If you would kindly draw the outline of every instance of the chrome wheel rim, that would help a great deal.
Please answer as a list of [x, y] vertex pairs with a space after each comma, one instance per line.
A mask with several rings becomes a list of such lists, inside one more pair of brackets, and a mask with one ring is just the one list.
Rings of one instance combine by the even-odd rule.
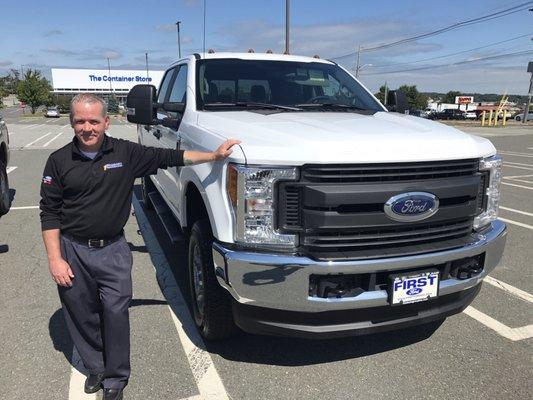
[[193, 254], [193, 273], [194, 295], [196, 307], [199, 317], [203, 319], [205, 302], [205, 293], [204, 278], [202, 270], [202, 263], [199, 246], [195, 244]]

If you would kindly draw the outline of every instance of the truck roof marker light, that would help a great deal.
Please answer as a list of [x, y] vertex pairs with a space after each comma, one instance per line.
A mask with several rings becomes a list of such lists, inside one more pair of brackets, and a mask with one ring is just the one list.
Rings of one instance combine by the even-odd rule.
[[269, 50], [266, 50], [266, 54], [273, 54], [273, 51], [271, 49], [267, 49]]
[[254, 49], [251, 48], [246, 51], [249, 53], [255, 53]]
[[316, 54], [313, 56], [313, 58], [318, 59], [320, 59], [320, 56]]
[[214, 54], [215, 52], [215, 50], [210, 48], [209, 50], [208, 48], [208, 54]]
[[228, 165], [227, 189], [228, 194], [233, 207], [237, 207], [237, 194], [238, 174], [237, 170], [232, 164]]

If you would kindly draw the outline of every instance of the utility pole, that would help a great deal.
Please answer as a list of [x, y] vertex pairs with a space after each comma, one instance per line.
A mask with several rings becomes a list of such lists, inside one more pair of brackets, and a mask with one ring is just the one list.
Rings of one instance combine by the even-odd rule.
[[290, 54], [289, 37], [290, 37], [289, 32], [290, 34], [290, 0], [286, 0], [286, 35], [285, 39], [286, 43], [285, 50], [285, 54]]
[[523, 120], [524, 125], [527, 121], [528, 116], [529, 112], [529, 108], [531, 104], [531, 100], [533, 93], [533, 62], [529, 62], [528, 65], [528, 72], [531, 73], [530, 83], [529, 87], [528, 96], [528, 100], [524, 111]]
[[149, 78], [149, 74], [148, 59], [148, 52], [145, 52], [145, 54], [146, 68], [147, 78]]
[[357, 52], [356, 67], [356, 77], [357, 79], [359, 75], [360, 65], [360, 57], [361, 47], [359, 44]]
[[110, 92], [113, 92], [112, 86], [111, 75], [110, 65], [110, 61], [109, 57], [107, 57], [108, 69], [108, 81], [109, 79]]
[[180, 27], [181, 21], [177, 21], [176, 24], [177, 28], [178, 46], [178, 55], [181, 60], [181, 48], [180, 31]]

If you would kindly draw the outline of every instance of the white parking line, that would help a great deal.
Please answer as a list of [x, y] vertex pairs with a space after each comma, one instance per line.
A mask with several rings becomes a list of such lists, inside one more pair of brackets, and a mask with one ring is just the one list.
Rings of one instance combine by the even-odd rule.
[[488, 283], [505, 291], [523, 300], [533, 303], [533, 295], [529, 294], [529, 293], [499, 280], [490, 276], [486, 276], [484, 279], [484, 282]]
[[513, 186], [513, 187], [517, 187], [525, 189], [533, 190], [533, 187], [529, 187], [521, 185], [514, 184], [506, 182], [501, 182], [502, 185]]
[[497, 333], [502, 336], [513, 341], [524, 340], [533, 337], [533, 325], [529, 325], [522, 327], [515, 328], [511, 328], [505, 325], [493, 318], [470, 306], [463, 311], [467, 315], [471, 317]]
[[46, 137], [52, 134], [52, 132], [49, 132], [44, 135], [31, 142], [24, 146], [23, 147], [23, 148], [28, 147]]
[[514, 179], [524, 177], [532, 177], [533, 175], [533, 174], [529, 174], [525, 175], [521, 175], [509, 176], [505, 176], [504, 179], [509, 179], [513, 180]]
[[52, 142], [60, 136], [61, 136], [63, 132], [61, 132], [58, 134], [53, 138], [44, 144], [43, 147], [46, 147]]
[[523, 180], [525, 179], [511, 178], [506, 178], [509, 179], [514, 182], [518, 182], [525, 183], [533, 184], [533, 181]]
[[28, 129], [32, 129], [32, 130], [40, 127], [44, 127], [46, 125], [44, 124], [34, 124], [34, 125], [28, 128]]
[[33, 209], [37, 209], [40, 207], [38, 206], [23, 206], [19, 207], [11, 207], [10, 210], [20, 210]]
[[13, 171], [17, 169], [19, 167], [15, 166], [10, 166], [12, 167], [7, 167], [6, 171], [7, 173], [8, 174]]
[[533, 226], [531, 225], [526, 224], [519, 222], [507, 219], [499, 217], [500, 220], [508, 223], [522, 227], [533, 230]]
[[514, 209], [512, 208], [501, 206], [499, 206], [499, 208], [504, 210], [521, 214], [533, 217], [533, 213], [531, 213]]
[[504, 165], [506, 164], [510, 164], [511, 166], [515, 165], [524, 166], [533, 167], [533, 164], [520, 163], [508, 161], [504, 161]]
[[520, 157], [533, 158], [533, 154], [527, 153], [509, 152], [500, 151], [499, 153], [505, 155], [517, 156]]
[[69, 385], [69, 400], [95, 400], [102, 397], [95, 394], [86, 394], [84, 391], [84, 384], [86, 377], [80, 370], [85, 371], [82, 361], [75, 347], [73, 350], [71, 364], [71, 373]]
[[521, 166], [515, 165], [510, 165], [506, 163], [505, 163], [502, 165], [509, 167], [509, 168], [518, 169], [528, 170], [533, 171], [533, 168]]
[[197, 385], [201, 399], [224, 400], [229, 399], [227, 392], [210, 356], [206, 349], [205, 345], [195, 326], [185, 301], [172, 273], [167, 260], [137, 199], [134, 195], [132, 201], [139, 227], [152, 260], [156, 272], [157, 278], [164, 295], [168, 302], [171, 315]]

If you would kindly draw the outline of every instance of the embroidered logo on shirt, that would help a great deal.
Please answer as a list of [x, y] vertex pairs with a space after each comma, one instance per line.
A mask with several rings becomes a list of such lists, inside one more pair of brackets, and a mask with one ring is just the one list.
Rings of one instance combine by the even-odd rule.
[[118, 168], [124, 167], [123, 166], [122, 162], [119, 162], [115, 163], [107, 164], [103, 166], [103, 170], [105, 171], [109, 169], [113, 169]]
[[50, 176], [44, 176], [42, 181], [44, 185], [45, 184], [50, 185], [52, 184], [52, 177]]

